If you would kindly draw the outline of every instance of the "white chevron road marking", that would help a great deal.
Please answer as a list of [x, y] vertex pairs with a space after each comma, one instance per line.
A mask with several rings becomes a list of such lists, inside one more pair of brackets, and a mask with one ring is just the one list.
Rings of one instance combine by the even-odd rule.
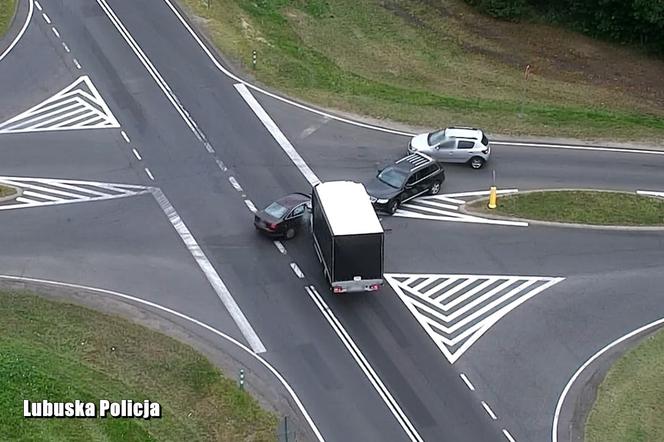
[[[460, 198], [472, 198], [489, 195], [489, 191], [473, 191], [469, 192], [454, 193], [420, 197], [412, 200], [405, 204], [401, 205], [394, 215], [400, 217], [428, 220], [484, 224], [525, 227], [528, 226], [528, 222], [522, 222], [484, 218], [480, 216], [471, 215], [459, 212], [459, 208], [467, 201]], [[500, 195], [510, 194], [518, 192], [518, 189], [504, 189], [497, 192]]]
[[43, 178], [9, 177], [0, 176], [0, 182], [23, 189], [23, 194], [14, 201], [6, 204], [0, 204], [0, 210], [7, 210], [24, 208], [105, 200], [135, 196], [151, 192], [151, 188], [145, 186], [87, 181]]
[[82, 76], [73, 83], [46, 100], [38, 104], [18, 115], [0, 124], [0, 134], [7, 133], [17, 133], [71, 130], [119, 128], [120, 125], [88, 76]]
[[384, 274], [386, 280], [450, 363], [454, 363], [485, 333], [497, 322], [515, 308], [534, 296], [566, 279], [561, 277], [479, 275], [417, 274]]

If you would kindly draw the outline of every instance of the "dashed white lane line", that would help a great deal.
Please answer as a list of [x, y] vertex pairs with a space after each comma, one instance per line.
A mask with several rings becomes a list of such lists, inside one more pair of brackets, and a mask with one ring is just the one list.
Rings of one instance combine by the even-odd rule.
[[155, 179], [153, 175], [149, 169], [149, 168], [145, 167], [147, 168], [144, 169], [149, 178], [154, 181], [154, 179]]
[[42, 13], [42, 16], [44, 20], [47, 24], [51, 24], [51, 20], [50, 19], [46, 13]]
[[216, 162], [219, 168], [224, 172], [226, 172], [228, 170], [224, 163], [220, 160], [219, 159], [215, 159]]
[[70, 53], [70, 49], [66, 43], [64, 42], [62, 42], [62, 45], [66, 52], [69, 53]]
[[287, 254], [287, 250], [286, 249], [280, 241], [277, 240], [273, 241], [273, 242], [275, 246], [279, 251], [280, 253], [285, 255]]
[[136, 150], [138, 149], [133, 148], [132, 151], [135, 157], [140, 161], [142, 160], [142, 158], [138, 151]]
[[35, 1], [34, 3], [38, 10], [41, 11], [42, 11], [42, 7], [38, 1]]
[[234, 85], [240, 95], [281, 147], [282, 149], [304, 176], [313, 187], [321, 182], [318, 178], [305, 162], [276, 124], [253, 96], [244, 84], [239, 83]]
[[292, 262], [294, 263], [290, 263], [290, 266], [298, 278], [303, 279], [304, 279], [305, 275], [304, 274], [296, 263]]
[[228, 179], [232, 186], [239, 192], [243, 192], [243, 189], [236, 179], [232, 176], [229, 176]]
[[245, 338], [255, 353], [263, 353], [267, 351], [265, 347], [243, 313], [239, 307], [225, 284], [197, 242], [192, 234], [164, 194], [160, 189], [154, 188], [152, 193], [160, 207], [175, 229], [189, 251], [199, 266]]
[[80, 64], [76, 58], [74, 58], [73, 61], [75, 65], [79, 70], [81, 69], [81, 65]]
[[247, 199], [244, 200], [245, 205], [249, 208], [249, 210], [255, 213], [257, 210], [257, 209], [251, 200]]
[[508, 430], [504, 429], [502, 429], [502, 431], [505, 436], [509, 442], [516, 442], [512, 435], [510, 434]]
[[125, 131], [124, 130], [120, 132], [122, 136], [129, 145], [130, 141], [130, 140]]
[[475, 389], [473, 385], [468, 378], [464, 373], [460, 373], [460, 377], [471, 391], [475, 391]]
[[493, 411], [485, 401], [481, 401], [481, 403], [488, 415], [494, 420], [498, 419], [497, 418], [496, 414]]
[[57, 36], [55, 37], [60, 38], [60, 34], [59, 33], [55, 27], [52, 27], [52, 32]]

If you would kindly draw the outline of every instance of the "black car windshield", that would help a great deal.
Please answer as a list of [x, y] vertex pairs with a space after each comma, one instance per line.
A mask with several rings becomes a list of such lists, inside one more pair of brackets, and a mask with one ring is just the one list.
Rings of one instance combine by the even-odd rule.
[[405, 173], [397, 169], [393, 168], [386, 168], [378, 174], [378, 179], [382, 182], [392, 187], [399, 189], [402, 187], [406, 177]]
[[429, 146], [432, 146], [438, 144], [443, 141], [446, 137], [445, 134], [445, 130], [443, 129], [429, 134], [427, 139]]
[[276, 202], [275, 202], [271, 204], [263, 211], [269, 215], [275, 218], [281, 219], [287, 212], [288, 210], [289, 209]]

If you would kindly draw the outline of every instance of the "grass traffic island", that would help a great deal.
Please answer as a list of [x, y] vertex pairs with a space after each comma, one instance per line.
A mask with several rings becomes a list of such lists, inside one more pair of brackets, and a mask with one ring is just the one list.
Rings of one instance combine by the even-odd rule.
[[[261, 408], [249, 394], [239, 389], [234, 381], [224, 378], [209, 361], [189, 347], [173, 339], [116, 317], [108, 316], [79, 306], [46, 300], [28, 293], [0, 291], [0, 418], [0, 434], [12, 440], [140, 441], [159, 440], [271, 441], [276, 439], [277, 418]], [[34, 401], [71, 402], [78, 400], [100, 404], [100, 400], [118, 401], [129, 400], [136, 402], [149, 400], [160, 404], [162, 417], [158, 419], [124, 419], [112, 418], [80, 419], [24, 419], [24, 400]]]
[[497, 208], [492, 210], [487, 208], [487, 200], [483, 199], [467, 204], [464, 208], [470, 213], [486, 214], [530, 220], [593, 225], [624, 226], [664, 226], [664, 199], [622, 192], [573, 190], [563, 190], [561, 191], [538, 191], [498, 196]]
[[0, 198], [8, 197], [18, 192], [16, 190], [14, 187], [11, 187], [0, 184]]
[[[178, 0], [197, 26], [202, 28], [222, 54], [262, 83], [295, 97], [324, 107], [427, 127], [458, 125], [480, 126], [490, 133], [585, 138], [660, 140], [664, 137], [664, 101], [651, 91], [664, 90], [664, 61], [624, 47], [594, 40], [575, 33], [539, 23], [505, 23], [480, 14], [460, 0], [413, 1], [339, 0]], [[533, 66], [526, 82], [524, 73], [526, 65]], [[257, 64], [253, 70], [252, 53], [257, 50]]]
[[15, 13], [16, 5], [16, 0], [0, 0], [0, 38], [2, 38], [9, 28]]
[[596, 400], [586, 422], [585, 435], [585, 442], [660, 441], [664, 440], [664, 389], [664, 333], [660, 332], [646, 339], [646, 340], [620, 358], [612, 367], [598, 389]]

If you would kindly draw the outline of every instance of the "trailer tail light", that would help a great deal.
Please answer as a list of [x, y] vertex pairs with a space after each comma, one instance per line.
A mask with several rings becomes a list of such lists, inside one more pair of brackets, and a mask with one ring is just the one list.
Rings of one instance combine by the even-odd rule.
[[337, 294], [342, 293], [345, 291], [343, 287], [333, 287], [333, 293]]
[[370, 285], [369, 288], [370, 291], [376, 291], [380, 289], [380, 284], [372, 284], [374, 285]]

